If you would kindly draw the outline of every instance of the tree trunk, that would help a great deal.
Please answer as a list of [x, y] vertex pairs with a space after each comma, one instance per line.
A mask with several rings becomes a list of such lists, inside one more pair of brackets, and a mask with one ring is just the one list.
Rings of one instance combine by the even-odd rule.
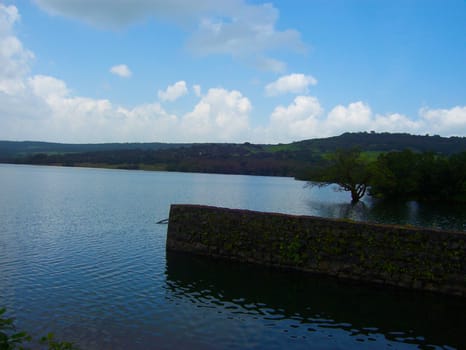
[[351, 187], [351, 191], [352, 203], [357, 203], [365, 194], [367, 186], [364, 184], [359, 184], [361, 185], [356, 185]]
[[351, 191], [352, 203], [357, 203], [360, 199], [360, 197], [357, 191], [355, 190], [357, 189], [352, 189]]

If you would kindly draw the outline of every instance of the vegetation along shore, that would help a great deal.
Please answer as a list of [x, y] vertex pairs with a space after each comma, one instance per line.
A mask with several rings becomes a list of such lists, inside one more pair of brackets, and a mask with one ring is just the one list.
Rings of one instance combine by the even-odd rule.
[[360, 133], [346, 133], [336, 137], [306, 140], [287, 144], [250, 144], [209, 143], [201, 144], [160, 143], [59, 144], [61, 143], [0, 141], [0, 163], [72, 166], [163, 171], [194, 172], [275, 176], [289, 176], [322, 184], [337, 183], [342, 189], [350, 192], [352, 201], [358, 200], [368, 191], [375, 197], [427, 200], [466, 201], [466, 137], [419, 136], [407, 134], [364, 132]]

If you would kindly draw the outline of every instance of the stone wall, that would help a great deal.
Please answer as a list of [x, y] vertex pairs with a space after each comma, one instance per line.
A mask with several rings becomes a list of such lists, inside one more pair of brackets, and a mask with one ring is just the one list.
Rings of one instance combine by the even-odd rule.
[[167, 238], [167, 249], [241, 261], [295, 269], [339, 277], [434, 291], [466, 297], [466, 233], [410, 227], [373, 224], [305, 216], [298, 216], [192, 205], [171, 205]]

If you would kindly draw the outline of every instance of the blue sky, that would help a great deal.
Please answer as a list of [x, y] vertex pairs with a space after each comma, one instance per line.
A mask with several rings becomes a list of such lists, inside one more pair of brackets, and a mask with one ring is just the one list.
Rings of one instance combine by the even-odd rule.
[[270, 2], [237, 0], [120, 0], [5, 0], [0, 3], [0, 139], [72, 142], [239, 142], [274, 143], [337, 135], [347, 131], [407, 132], [415, 134], [439, 134], [443, 136], [466, 136], [466, 0], [283, 0]]

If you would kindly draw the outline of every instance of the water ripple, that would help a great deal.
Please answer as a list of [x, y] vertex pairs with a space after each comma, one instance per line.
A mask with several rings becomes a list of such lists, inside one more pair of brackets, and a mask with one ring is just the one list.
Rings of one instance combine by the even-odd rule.
[[54, 168], [0, 166], [0, 301], [17, 320], [18, 326], [37, 337], [52, 331], [60, 338], [76, 342], [84, 349], [226, 349], [352, 349], [394, 348], [399, 349], [432, 348], [458, 348], [466, 342], [464, 333], [466, 306], [463, 300], [349, 284], [325, 278], [215, 261], [165, 252], [166, 226], [156, 224], [156, 218], [168, 217], [168, 209], [171, 202], [197, 203], [271, 210], [300, 199], [292, 210], [301, 213], [308, 209], [301, 184], [289, 179], [235, 177]]

